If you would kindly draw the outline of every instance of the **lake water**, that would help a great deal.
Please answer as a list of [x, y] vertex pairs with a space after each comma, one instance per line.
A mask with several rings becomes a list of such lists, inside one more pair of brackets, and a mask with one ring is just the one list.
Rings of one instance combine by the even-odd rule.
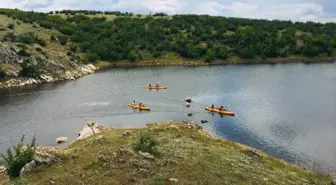
[[[204, 129], [219, 137], [233, 140], [262, 150], [274, 156], [312, 168], [336, 170], [336, 64], [284, 64], [268, 65], [238, 65], [203, 67], [151, 67], [119, 69], [113, 69], [86, 76], [75, 81], [62, 82], [22, 88], [0, 90], [0, 152], [17, 141], [22, 133], [30, 138], [36, 133], [38, 145], [55, 146], [55, 138], [62, 136], [67, 136], [74, 140], [80, 130], [87, 121], [94, 121], [109, 127], [136, 127], [143, 126], [148, 122], [154, 122], [172, 120], [209, 120], [209, 123], [203, 124]], [[224, 105], [236, 113], [236, 117], [212, 115], [204, 110], [205, 105]], [[137, 112], [126, 105], [135, 100], [151, 107], [152, 112]], [[151, 81], [155, 83], [158, 79], [162, 85], [168, 85], [168, 90], [149, 90], [142, 88]], [[190, 108], [186, 108], [184, 100], [188, 95], [194, 100]], [[191, 117], [186, 116], [189, 112], [195, 114]]]

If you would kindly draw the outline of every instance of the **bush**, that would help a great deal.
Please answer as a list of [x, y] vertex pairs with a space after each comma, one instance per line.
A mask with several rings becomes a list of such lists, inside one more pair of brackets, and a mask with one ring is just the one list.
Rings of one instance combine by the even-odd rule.
[[21, 64], [21, 68], [22, 68], [20, 72], [22, 76], [27, 77], [37, 77], [41, 74], [40, 73], [37, 67], [33, 65], [26, 61], [25, 61]]
[[216, 58], [214, 51], [210, 49], [208, 49], [204, 57], [205, 62], [208, 63], [213, 61], [214, 59], [215, 61], [215, 56]]
[[39, 47], [38, 47], [34, 49], [38, 52], [42, 52], [43, 50]]
[[18, 38], [13, 32], [8, 32], [8, 34], [7, 32], [3, 38], [4, 41], [15, 42], [19, 39]]
[[137, 55], [135, 51], [133, 51], [129, 52], [129, 54], [127, 55], [127, 59], [131, 61], [135, 61], [137, 59]]
[[62, 45], [66, 45], [68, 41], [68, 37], [64, 36], [59, 36], [58, 38], [61, 44]]
[[71, 56], [72, 54], [72, 52], [68, 51], [67, 54], [67, 56]]
[[87, 61], [91, 62], [95, 62], [100, 59], [97, 53], [89, 53], [85, 56], [87, 57]]
[[7, 27], [8, 27], [8, 28], [13, 30], [15, 27], [16, 26], [12, 23], [9, 23]]
[[18, 178], [20, 174], [20, 170], [27, 164], [33, 160], [34, 155], [36, 146], [35, 141], [35, 135], [33, 138], [31, 142], [31, 144], [24, 146], [23, 141], [24, 143], [24, 135], [22, 135], [20, 142], [13, 147], [13, 152], [10, 147], [6, 150], [6, 154], [1, 154], [1, 156], [6, 164], [8, 176], [12, 179]]
[[148, 135], [141, 135], [141, 136], [138, 142], [135, 144], [134, 149], [139, 151], [146, 152], [150, 153], [151, 154], [156, 155], [158, 154], [157, 147], [156, 149], [157, 142], [152, 136]]

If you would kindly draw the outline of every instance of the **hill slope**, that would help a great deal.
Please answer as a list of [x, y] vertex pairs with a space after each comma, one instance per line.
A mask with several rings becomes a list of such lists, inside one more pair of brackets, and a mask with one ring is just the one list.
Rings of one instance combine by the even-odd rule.
[[[57, 163], [50, 166], [40, 166], [33, 173], [20, 180], [25, 184], [142, 184], [146, 185], [175, 184], [253, 184], [263, 185], [276, 184], [282, 185], [297, 184], [303, 185], [305, 184], [328, 185], [332, 183], [329, 177], [316, 173], [310, 172], [274, 158], [263, 153], [233, 142], [214, 138], [197, 129], [196, 125], [191, 124], [166, 122], [159, 124], [150, 124], [148, 128], [134, 129], [108, 129], [102, 133], [74, 143], [67, 148], [58, 151], [58, 156], [62, 156], [63, 162]], [[136, 150], [154, 153], [154, 155], [143, 153]]]

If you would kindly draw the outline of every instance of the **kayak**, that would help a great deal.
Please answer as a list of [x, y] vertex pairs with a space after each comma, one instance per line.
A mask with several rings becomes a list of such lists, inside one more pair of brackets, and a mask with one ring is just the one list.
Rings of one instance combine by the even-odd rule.
[[169, 87], [165, 86], [160, 86], [158, 87], [154, 86], [148, 87], [150, 86], [145, 86], [146, 89], [166, 89]]
[[213, 109], [209, 107], [205, 107], [205, 110], [212, 112], [214, 112], [222, 114], [234, 116], [236, 114], [234, 112], [228, 111], [226, 110], [222, 111], [216, 108]]
[[138, 105], [128, 104], [128, 106], [133, 107], [131, 108], [141, 110], [150, 111], [150, 108], [145, 106], [139, 107]]

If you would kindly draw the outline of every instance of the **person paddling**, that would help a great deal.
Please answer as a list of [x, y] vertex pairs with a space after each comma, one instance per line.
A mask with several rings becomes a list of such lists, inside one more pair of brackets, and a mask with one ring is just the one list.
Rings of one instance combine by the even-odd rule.
[[213, 103], [211, 107], [213, 110], [215, 107]]
[[156, 86], [157, 87], [159, 87], [160, 82], [158, 80]]
[[223, 106], [222, 105], [219, 109], [220, 111], [224, 111], [225, 110]]
[[143, 107], [145, 106], [141, 103], [140, 102], [139, 107]]
[[136, 105], [135, 99], [132, 104], [132, 105]]
[[149, 84], [149, 87], [153, 86], [152, 85], [151, 81]]

